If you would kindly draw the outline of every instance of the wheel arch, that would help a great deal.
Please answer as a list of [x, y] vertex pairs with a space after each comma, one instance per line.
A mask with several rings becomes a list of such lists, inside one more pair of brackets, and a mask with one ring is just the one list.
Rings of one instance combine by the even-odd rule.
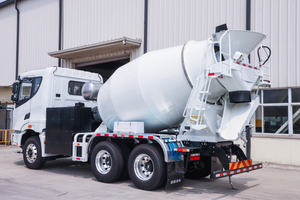
[[24, 145], [28, 138], [29, 139], [31, 137], [35, 136], [39, 136], [39, 133], [36, 132], [30, 129], [26, 129], [28, 130], [25, 130], [25, 132], [22, 137], [21, 142], [21, 147]]
[[161, 139], [157, 137], [154, 137], [152, 140], [156, 141], [153, 143], [162, 150], [164, 158], [164, 161], [167, 162], [165, 163], [170, 162], [171, 158], [171, 157], [168, 145]]
[[91, 138], [88, 146], [88, 155], [90, 159], [91, 155], [91, 154], [94, 148], [99, 142], [103, 141], [107, 141], [108, 139], [105, 137], [98, 136], [96, 137]]

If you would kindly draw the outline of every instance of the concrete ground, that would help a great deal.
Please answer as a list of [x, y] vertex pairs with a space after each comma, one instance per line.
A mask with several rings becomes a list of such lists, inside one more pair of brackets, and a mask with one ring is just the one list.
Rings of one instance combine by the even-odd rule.
[[231, 178], [237, 190], [232, 190], [228, 182], [228, 178], [213, 180], [206, 178], [199, 180], [185, 180], [182, 186], [174, 189], [168, 189], [162, 188], [155, 191], [144, 191], [136, 188], [130, 180], [121, 181], [110, 184], [98, 182], [93, 175], [89, 165], [85, 163], [73, 162], [70, 158], [66, 158], [47, 162], [43, 168], [39, 170], [29, 170], [24, 164], [21, 153], [14, 153], [21, 150], [20, 147], [0, 145], [0, 199], [104, 199], [186, 199], [268, 199], [272, 200], [277, 199], [300, 199], [300, 167], [287, 166], [281, 165], [265, 164], [263, 169], [237, 175]]

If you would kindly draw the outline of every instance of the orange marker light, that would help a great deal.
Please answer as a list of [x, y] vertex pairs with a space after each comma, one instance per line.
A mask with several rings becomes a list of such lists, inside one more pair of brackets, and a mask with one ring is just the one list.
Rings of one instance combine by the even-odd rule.
[[31, 129], [32, 127], [32, 125], [28, 125], [28, 128]]

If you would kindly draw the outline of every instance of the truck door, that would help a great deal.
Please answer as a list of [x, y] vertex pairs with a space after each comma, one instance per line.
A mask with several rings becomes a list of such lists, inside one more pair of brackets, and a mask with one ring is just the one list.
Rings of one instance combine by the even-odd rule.
[[[37, 92], [42, 80], [42, 77], [34, 77], [30, 78], [24, 78], [20, 81], [19, 86], [18, 94], [17, 95], [17, 99], [15, 103], [14, 118], [13, 122], [15, 131], [16, 130], [21, 130], [24, 125], [28, 123], [31, 115], [31, 100], [32, 98]], [[27, 127], [24, 128], [27, 129]]]

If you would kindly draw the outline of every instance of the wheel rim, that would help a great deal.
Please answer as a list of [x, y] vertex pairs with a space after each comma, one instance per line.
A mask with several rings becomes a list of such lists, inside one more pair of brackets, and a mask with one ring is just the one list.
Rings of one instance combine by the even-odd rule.
[[106, 150], [103, 150], [99, 151], [96, 157], [96, 167], [98, 171], [102, 174], [107, 174], [111, 169], [112, 164], [111, 160], [111, 156]]
[[141, 155], [137, 156], [134, 162], [134, 171], [136, 176], [141, 180], [146, 181], [150, 179], [153, 175], [154, 171], [154, 167], [153, 162], [151, 158], [151, 157], [146, 154], [139, 154]]
[[26, 149], [26, 157], [28, 162], [30, 163], [34, 163], [36, 161], [37, 157], [37, 147], [33, 144], [32, 143], [28, 145]]

